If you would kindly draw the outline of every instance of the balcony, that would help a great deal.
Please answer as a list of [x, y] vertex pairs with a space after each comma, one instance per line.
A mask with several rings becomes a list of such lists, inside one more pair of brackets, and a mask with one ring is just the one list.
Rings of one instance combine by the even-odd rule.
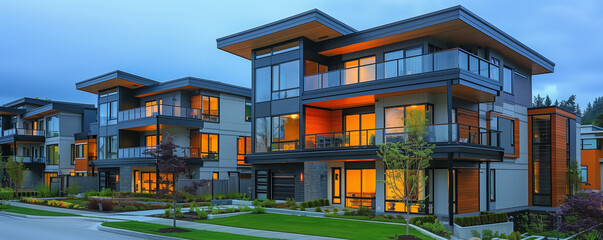
[[[44, 136], [46, 135], [46, 131], [42, 130], [28, 129], [16, 128], [12, 128], [14, 129], [9, 129], [2, 131], [2, 136], [13, 136], [17, 135], [28, 136]], [[58, 132], [56, 132], [57, 137], [58, 136]]]
[[[16, 156], [16, 159], [19, 160], [24, 163], [40, 163], [45, 164], [46, 162], [46, 161], [45, 157], [34, 157], [20, 156]], [[2, 156], [2, 161], [4, 162], [8, 161], [9, 158], [13, 156]]]
[[[405, 142], [408, 138], [408, 133], [405, 128], [382, 128], [366, 130], [348, 131], [303, 135], [304, 150], [351, 148], [374, 147], [380, 144], [391, 142]], [[424, 138], [426, 142], [437, 144], [450, 143], [494, 147], [500, 147], [500, 131], [462, 124], [437, 124], [426, 126], [427, 134]], [[448, 127], [452, 127], [452, 138], [449, 140]]]
[[[183, 148], [176, 150], [176, 155], [180, 157], [195, 158], [200, 158], [204, 160], [218, 160], [218, 153], [208, 153], [202, 152], [200, 148]], [[118, 149], [118, 158], [122, 159], [123, 158], [152, 158], [152, 156], [144, 153], [147, 149], [154, 149], [154, 146], [149, 147], [142, 147], [122, 148]]]
[[308, 91], [336, 87], [364, 82], [386, 79], [449, 69], [462, 69], [495, 81], [499, 81], [499, 67], [490, 63], [487, 61], [461, 49], [450, 49], [427, 54], [404, 58], [383, 62], [336, 70], [304, 77], [304, 91]]
[[154, 105], [150, 106], [146, 106], [118, 112], [118, 122], [122, 122], [127, 121], [147, 118], [157, 116], [161, 116], [176, 117], [190, 119], [197, 119], [205, 121], [214, 122], [219, 122], [219, 116], [216, 115], [204, 114], [201, 109], [197, 109], [178, 106], [166, 105]]

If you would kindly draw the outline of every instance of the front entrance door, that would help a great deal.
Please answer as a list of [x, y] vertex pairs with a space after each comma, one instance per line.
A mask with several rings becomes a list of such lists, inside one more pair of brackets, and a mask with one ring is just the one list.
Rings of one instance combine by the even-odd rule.
[[332, 201], [330, 201], [334, 204], [340, 204], [341, 202], [341, 168], [333, 168], [332, 171]]

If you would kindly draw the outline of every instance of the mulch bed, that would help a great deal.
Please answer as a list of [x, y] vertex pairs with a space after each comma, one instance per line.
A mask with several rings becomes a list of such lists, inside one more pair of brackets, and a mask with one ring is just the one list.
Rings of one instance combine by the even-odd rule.
[[190, 230], [179, 228], [162, 228], [164, 229], [159, 229], [158, 232], [163, 233], [174, 233], [187, 232], [191, 232]]

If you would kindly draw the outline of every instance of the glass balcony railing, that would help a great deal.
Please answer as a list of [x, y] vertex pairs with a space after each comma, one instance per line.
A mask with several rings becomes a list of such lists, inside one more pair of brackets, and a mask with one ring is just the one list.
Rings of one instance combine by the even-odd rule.
[[490, 63], [487, 61], [461, 49], [451, 49], [427, 54], [383, 62], [336, 70], [304, 77], [304, 91], [308, 91], [339, 86], [403, 76], [449, 69], [460, 68], [481, 76], [497, 81], [499, 80], [499, 67]]
[[[189, 158], [199, 158], [207, 160], [218, 160], [218, 152], [203, 152], [201, 148], [191, 147], [193, 148], [182, 148], [176, 150], [176, 156]], [[118, 149], [118, 158], [151, 158], [152, 156], [148, 154], [144, 154], [147, 149], [154, 149], [154, 146], [147, 147], [142, 147], [122, 148]]]
[[[408, 133], [405, 128], [386, 128], [362, 130], [325, 133], [303, 135], [304, 149], [318, 149], [339, 148], [362, 147], [368, 147], [390, 142], [405, 142], [408, 138]], [[446, 143], [469, 144], [496, 147], [500, 147], [500, 131], [462, 124], [436, 124], [426, 126], [427, 133], [424, 137], [425, 141], [431, 143]], [[452, 128], [452, 139], [449, 138], [448, 131], [448, 127]]]
[[[26, 135], [29, 136], [44, 136], [46, 135], [46, 131], [42, 130], [31, 129], [13, 128], [14, 129], [9, 129], [2, 131], [3, 136]], [[58, 136], [58, 131], [57, 134]]]
[[147, 106], [121, 111], [118, 114], [118, 120], [119, 122], [145, 118], [149, 117], [160, 116], [166, 116], [187, 118], [205, 120], [203, 121], [218, 122], [219, 120], [219, 116], [205, 113], [203, 113], [201, 109], [197, 109], [178, 106], [166, 105], [153, 105], [151, 106]]
[[[40, 157], [22, 156], [17, 156], [14, 159], [21, 161], [24, 163], [46, 163], [45, 157]], [[9, 158], [14, 156], [2, 156], [2, 161], [4, 162], [8, 161]]]

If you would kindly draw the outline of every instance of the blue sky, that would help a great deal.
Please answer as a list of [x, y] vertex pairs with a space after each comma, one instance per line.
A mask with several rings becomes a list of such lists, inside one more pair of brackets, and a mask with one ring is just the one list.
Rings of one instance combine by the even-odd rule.
[[239, 1], [125, 1], [52, 1], [0, 0], [0, 90], [0, 104], [25, 96], [77, 102], [95, 102], [94, 95], [76, 90], [74, 83], [118, 69], [159, 81], [165, 81], [186, 76], [200, 77], [250, 87], [250, 63], [246, 60], [217, 49], [215, 39], [311, 9], [317, 8], [359, 30], [365, 29], [460, 4], [472, 11], [556, 63], [555, 73], [534, 76], [533, 93], [549, 94], [554, 98], [564, 99], [575, 93], [582, 108], [596, 97], [603, 95], [603, 52], [600, 44], [603, 40], [603, 1], [590, 0], [580, 1], [426, 1], [385, 0], [381, 1]]

